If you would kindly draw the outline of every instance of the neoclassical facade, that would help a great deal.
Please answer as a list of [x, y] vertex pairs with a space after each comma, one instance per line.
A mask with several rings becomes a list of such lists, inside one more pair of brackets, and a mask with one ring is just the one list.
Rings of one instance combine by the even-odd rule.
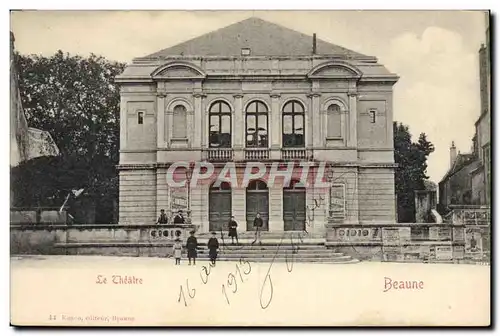
[[[252, 18], [145, 57], [135, 59], [116, 80], [121, 86], [119, 223], [153, 224], [160, 210], [174, 211], [179, 208], [189, 209], [191, 221], [203, 232], [224, 228], [230, 216], [234, 215], [241, 231], [252, 230], [252, 221], [257, 212], [261, 213], [267, 230], [277, 232], [303, 230], [323, 235], [330, 219], [346, 224], [381, 223], [396, 223], [395, 210], [392, 95], [397, 78], [375, 59], [259, 19]], [[270, 184], [267, 176], [250, 181], [247, 185], [216, 182], [216, 178], [189, 188], [171, 188], [166, 181], [169, 167], [179, 161], [213, 163], [215, 177], [228, 161], [234, 165], [239, 180], [243, 179], [247, 162], [261, 162], [270, 170], [272, 165], [297, 167], [306, 162], [311, 172], [318, 173], [326, 164], [326, 182], [320, 189], [315, 185], [305, 185], [298, 180], [302, 168], [296, 168], [288, 184], [283, 180]], [[192, 181], [192, 168], [180, 168], [174, 171]]]

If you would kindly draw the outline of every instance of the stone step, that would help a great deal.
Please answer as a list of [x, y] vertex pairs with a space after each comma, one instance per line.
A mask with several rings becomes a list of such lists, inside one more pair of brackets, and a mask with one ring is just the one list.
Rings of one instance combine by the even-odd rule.
[[[227, 259], [238, 260], [241, 258], [244, 258], [248, 260], [253, 259], [270, 259], [268, 260], [276, 259], [286, 259], [291, 260], [292, 258], [297, 259], [314, 259], [314, 260], [318, 259], [339, 260], [346, 260], [351, 259], [351, 256], [344, 255], [334, 256], [319, 256], [311, 255], [307, 256], [303, 255], [272, 255], [258, 254], [246, 256], [242, 256], [230, 255], [219, 254], [218, 257]], [[199, 254], [198, 257], [201, 258], [208, 258], [208, 254]], [[187, 258], [187, 255], [183, 255], [183, 257]]]
[[[95, 240], [91, 241], [84, 241], [74, 242], [56, 243], [55, 246], [62, 247], [82, 247], [101, 246], [146, 247], [150, 246], [161, 247], [171, 247], [174, 243], [170, 241], [143, 241], [139, 242], [135, 241], [101, 240]], [[278, 245], [280, 246], [280, 250], [285, 249], [296, 249], [300, 246], [300, 249], [326, 249], [325, 245], [320, 243], [306, 242], [294, 242], [294, 246], [288, 242], [283, 242], [279, 245], [280, 242], [271, 242], [267, 241], [260, 244], [256, 243], [254, 244], [241, 242], [237, 245], [226, 244], [224, 245], [220, 244], [221, 248], [230, 249], [242, 249], [246, 248], [251, 249], [256, 249], [260, 248], [265, 249], [277, 249]], [[198, 242], [198, 249], [206, 249], [206, 242]], [[184, 241], [183, 245], [185, 245]]]
[[[230, 255], [253, 255], [257, 254], [276, 255], [274, 254], [281, 255], [286, 255], [284, 254], [290, 255], [294, 254], [297, 255], [318, 255], [333, 256], [337, 256], [342, 255], [342, 253], [331, 251], [333, 250], [299, 250], [293, 253], [293, 250], [278, 250], [280, 251], [272, 250], [245, 250], [237, 251], [219, 250], [219, 254]], [[198, 253], [208, 253], [208, 250], [199, 250]]]
[[[297, 238], [293, 238], [293, 243], [303, 245], [317, 245], [321, 244], [324, 245], [326, 241], [324, 238], [312, 238], [314, 239], [309, 238], [301, 240]], [[262, 244], [270, 244], [277, 245], [281, 243], [282, 245], [287, 244], [291, 244], [292, 240], [289, 238], [282, 239], [280, 238], [262, 238]], [[253, 237], [251, 238], [239, 238], [238, 241], [239, 244], [252, 244], [255, 240]], [[219, 244], [231, 245], [231, 239], [224, 239], [224, 241], [218, 238]], [[202, 238], [198, 238], [197, 240], [199, 244], [206, 244], [208, 241], [208, 239]], [[254, 243], [257, 244], [259, 243]]]
[[[341, 264], [358, 263], [359, 260], [346, 256], [346, 258], [333, 258], [335, 259], [327, 258], [294, 258], [293, 261], [295, 263], [301, 263], [299, 262], [308, 263], [318, 263]], [[275, 258], [274, 260], [271, 258], [248, 258], [247, 261], [254, 262], [259, 262], [266, 263], [277, 262], [282, 263], [286, 262], [290, 263], [292, 259], [280, 258]], [[234, 258], [221, 257], [216, 259], [218, 261], [239, 262], [239, 257], [238, 259]], [[202, 262], [209, 261], [209, 259], [205, 257], [201, 257], [196, 259], [197, 263]], [[183, 263], [188, 263], [188, 260], [184, 258], [180, 261]]]

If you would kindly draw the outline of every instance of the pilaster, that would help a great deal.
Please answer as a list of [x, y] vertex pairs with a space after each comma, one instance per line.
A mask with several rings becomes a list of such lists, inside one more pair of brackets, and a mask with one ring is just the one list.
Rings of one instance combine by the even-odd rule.
[[280, 232], [284, 231], [283, 212], [283, 207], [282, 209], [283, 201], [283, 192], [282, 188], [276, 185], [269, 189], [269, 232]]
[[279, 160], [280, 158], [281, 139], [282, 129], [280, 105], [280, 99], [281, 95], [278, 93], [270, 93], [271, 101], [271, 115], [270, 117], [271, 121], [269, 124], [270, 131], [269, 134], [270, 137], [269, 142], [271, 146], [271, 160]]
[[203, 129], [204, 128], [203, 123], [204, 118], [203, 117], [202, 105], [202, 101], [205, 95], [201, 93], [193, 93], [194, 101], [194, 115], [193, 126], [194, 124], [193, 131], [193, 137], [192, 146], [199, 149], [202, 145], [202, 141]]
[[[357, 117], [358, 113], [357, 108], [357, 93], [352, 91], [348, 93], [349, 101], [349, 111], [348, 115], [349, 121], [348, 144], [349, 147], [357, 147]], [[391, 128], [392, 130], [392, 125]]]
[[[232, 128], [233, 138], [233, 142], [232, 146], [234, 151], [234, 156], [235, 160], [239, 161], [244, 159], [244, 151], [243, 153], [244, 145], [244, 135], [245, 131], [244, 128], [245, 124], [244, 119], [242, 102], [243, 94], [239, 93], [234, 95], [235, 101], [234, 111], [233, 118], [233, 123], [234, 127]], [[237, 220], [238, 224], [240, 222]]]
[[165, 102], [166, 94], [164, 93], [157, 93], [157, 147], [160, 148], [166, 148], [165, 133], [166, 128], [165, 117]]
[[321, 147], [322, 143], [323, 134], [321, 126], [320, 115], [320, 100], [321, 94], [317, 92], [312, 92], [314, 93], [309, 94], [310, 101], [309, 120], [312, 120], [310, 130], [312, 137], [312, 145], [315, 149]]
[[246, 220], [246, 190], [243, 188], [233, 188], [232, 191], [232, 208], [231, 210], [236, 222], [238, 223], [237, 232], [245, 232], [247, 227]]
[[120, 149], [126, 149], [127, 147], [128, 122], [127, 107], [127, 100], [124, 96], [123, 93], [120, 98]]

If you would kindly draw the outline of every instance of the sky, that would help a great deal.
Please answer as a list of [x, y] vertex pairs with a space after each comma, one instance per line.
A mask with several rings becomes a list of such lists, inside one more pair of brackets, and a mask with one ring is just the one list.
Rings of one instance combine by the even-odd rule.
[[58, 50], [84, 56], [93, 53], [115, 61], [130, 62], [135, 57], [141, 57], [198, 36], [253, 16], [311, 35], [316, 32], [318, 38], [370, 56], [374, 56], [392, 72], [401, 77], [394, 87], [394, 120], [408, 125], [415, 141], [420, 133], [425, 132], [437, 150], [429, 157], [427, 173], [432, 181], [439, 182], [449, 168], [449, 148], [453, 140], [461, 153], [470, 152], [474, 133], [474, 123], [480, 115], [478, 50], [485, 41], [485, 18], [483, 12], [477, 11], [203, 11], [45, 11], [12, 12], [11, 19], [11, 30], [15, 36], [15, 47], [21, 54], [39, 54], [50, 56]]

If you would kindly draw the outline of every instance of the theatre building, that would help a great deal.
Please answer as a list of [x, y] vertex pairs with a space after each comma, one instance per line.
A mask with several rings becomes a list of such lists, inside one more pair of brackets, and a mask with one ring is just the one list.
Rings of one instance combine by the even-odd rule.
[[[257, 211], [264, 217], [264, 229], [275, 232], [304, 230], [320, 235], [324, 234], [329, 222], [352, 224], [390, 224], [396, 222], [395, 207], [393, 137], [393, 87], [398, 78], [371, 56], [367, 56], [301, 33], [257, 18], [251, 18], [146, 56], [135, 59], [116, 80], [121, 86], [119, 222], [123, 224], [154, 224], [161, 208], [171, 212], [183, 207], [200, 232], [225, 228], [230, 216], [234, 215], [241, 231], [253, 230], [252, 223]], [[270, 183], [268, 174], [242, 184], [247, 163], [261, 162], [270, 171], [273, 163], [279, 163], [278, 168], [293, 167], [293, 175], [288, 183], [281, 177]], [[192, 184], [195, 173], [193, 164], [201, 162], [210, 163], [214, 166], [213, 178]], [[166, 182], [169, 168], [181, 161], [191, 164], [175, 169], [175, 175], [186, 178], [186, 187], [175, 187]], [[235, 168], [239, 183], [216, 183], [218, 175], [229, 161]], [[317, 176], [325, 165], [323, 184], [304, 183], [299, 180], [304, 162], [308, 165], [310, 175]]]

